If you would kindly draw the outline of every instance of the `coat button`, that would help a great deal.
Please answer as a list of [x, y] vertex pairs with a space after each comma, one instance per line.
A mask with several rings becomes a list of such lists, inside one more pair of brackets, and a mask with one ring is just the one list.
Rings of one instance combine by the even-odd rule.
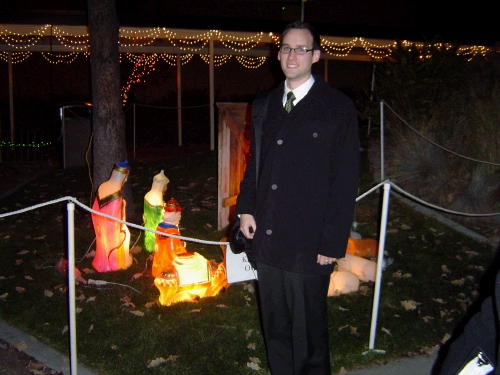
[[318, 133], [314, 132], [316, 133], [313, 133], [313, 137], [316, 138], [318, 137]]
[[267, 229], [266, 232], [267, 235], [271, 235], [272, 234], [272, 230], [271, 229]]
[[283, 140], [279, 139], [277, 142], [278, 145], [282, 145], [283, 144]]
[[277, 189], [277, 185], [275, 184], [274, 183], [271, 187], [272, 190], [276, 190]]

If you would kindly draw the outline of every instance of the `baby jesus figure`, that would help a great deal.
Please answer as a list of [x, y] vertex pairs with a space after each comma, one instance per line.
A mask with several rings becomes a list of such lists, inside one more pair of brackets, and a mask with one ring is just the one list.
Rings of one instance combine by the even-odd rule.
[[[185, 243], [177, 238], [156, 234], [155, 250], [152, 268], [152, 274], [155, 278], [154, 282], [160, 293], [159, 301], [163, 305], [169, 305], [173, 303], [188, 300], [193, 300], [207, 296], [214, 296], [229, 286], [224, 262], [225, 254], [221, 263], [210, 261], [197, 252], [188, 252], [185, 247]], [[179, 225], [181, 217], [181, 208], [178, 202], [172, 198], [166, 204], [162, 222], [158, 226], [156, 231], [168, 234], [180, 236]]]

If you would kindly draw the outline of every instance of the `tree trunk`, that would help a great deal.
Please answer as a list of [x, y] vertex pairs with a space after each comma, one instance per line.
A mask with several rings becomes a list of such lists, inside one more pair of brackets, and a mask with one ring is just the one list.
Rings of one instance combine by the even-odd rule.
[[[92, 100], [93, 107], [92, 112], [93, 140], [93, 183], [94, 193], [102, 182], [106, 181], [110, 176], [114, 164], [127, 159], [127, 153], [125, 137], [125, 118], [121, 98], [119, 51], [118, 41], [119, 33], [119, 26], [115, 0], [88, 0], [88, 22], [90, 38], [90, 49]], [[130, 183], [126, 183], [123, 189], [124, 198], [127, 202], [127, 217], [133, 217], [135, 213], [132, 197]]]

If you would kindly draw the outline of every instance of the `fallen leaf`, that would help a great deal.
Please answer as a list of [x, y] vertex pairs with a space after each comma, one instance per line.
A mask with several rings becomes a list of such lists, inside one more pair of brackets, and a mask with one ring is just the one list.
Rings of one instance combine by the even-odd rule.
[[348, 327], [348, 325], [344, 325], [346, 326], [339, 327], [338, 331], [340, 331]]
[[223, 304], [218, 304], [220, 305], [216, 305], [216, 307], [221, 308], [227, 308], [229, 307]]
[[17, 253], [17, 255], [24, 255], [30, 252], [27, 250], [22, 250], [22, 251]]
[[141, 273], [137, 273], [133, 275], [131, 280], [135, 280], [143, 276], [143, 274]]
[[351, 334], [356, 336], [359, 337], [359, 334], [357, 332], [357, 327], [351, 326], [350, 327], [350, 332]]
[[406, 273], [402, 275], [401, 278], [412, 278], [412, 274], [408, 273]]
[[62, 334], [66, 333], [68, 330], [68, 326], [67, 325], [63, 327]]
[[391, 332], [389, 332], [391, 331], [387, 329], [383, 327], [382, 326], [381, 330], [390, 336], [392, 336]]
[[137, 254], [141, 252], [142, 250], [143, 249], [139, 246], [133, 246], [131, 250], [130, 248], [130, 254]]
[[30, 360], [27, 367], [30, 372], [35, 375], [43, 375], [46, 373], [43, 371], [45, 368], [45, 363], [33, 361]]
[[256, 371], [259, 371], [261, 369], [259, 365], [255, 363], [251, 362], [247, 362], [247, 367], [248, 367]]
[[429, 323], [430, 321], [434, 319], [434, 317], [428, 316], [423, 316], [422, 319], [423, 319], [425, 323]]
[[164, 358], [160, 357], [158, 357], [150, 362], [147, 367], [150, 368], [156, 367], [161, 364], [167, 361]]
[[459, 279], [450, 281], [451, 284], [458, 286], [463, 286], [465, 282], [465, 278], [463, 278]]
[[401, 278], [402, 274], [400, 270], [397, 271], [392, 274], [392, 277], [399, 278]]
[[340, 306], [339, 305], [339, 310], [342, 311], [349, 311], [349, 309], [344, 308]]
[[82, 310], [82, 308], [78, 307], [79, 308], [75, 308], [75, 313], [77, 313], [77, 314], [81, 312]]
[[197, 313], [201, 312], [201, 308], [199, 309], [195, 309], [190, 311], [190, 313]]
[[15, 286], [16, 291], [19, 291], [17, 292], [22, 293], [26, 291], [26, 289], [22, 287], [17, 286], [16, 288]]
[[392, 228], [394, 229], [390, 229], [385, 232], [391, 234], [395, 233], [397, 233], [400, 231], [396, 228]]
[[433, 298], [433, 301], [443, 304], [447, 303], [446, 302], [439, 298]]
[[0, 296], [0, 300], [5, 300], [7, 298], [8, 294], [9, 293], [5, 293], [1, 295]]
[[470, 258], [474, 257], [479, 255], [479, 253], [475, 251], [464, 251], [468, 256]]
[[35, 280], [30, 276], [25, 276], [25, 279], [32, 281]]
[[138, 316], [142, 316], [140, 317], [144, 316], [144, 313], [142, 311], [138, 310], [132, 310], [134, 311], [130, 311], [130, 313], [135, 315]]
[[15, 261], [15, 265], [17, 266], [21, 265], [24, 261], [22, 259], [18, 259]]
[[446, 273], [451, 273], [451, 272], [446, 265], [442, 265], [441, 268], [442, 271]]
[[250, 339], [249, 338], [251, 335], [253, 331], [253, 329], [249, 329], [251, 330], [247, 331], [246, 335], [246, 339]]
[[251, 293], [254, 293], [255, 291], [254, 286], [251, 284], [244, 284], [244, 290], [246, 290]]
[[145, 304], [145, 307], [149, 309], [150, 308], [157, 303], [154, 302], [149, 302]]
[[94, 327], [92, 324], [89, 328], [88, 332], [90, 333], [93, 329]]
[[88, 252], [86, 256], [84, 257], [89, 258], [94, 258], [95, 256], [95, 250], [91, 250], [93, 251]]
[[93, 297], [89, 297], [86, 302], [88, 303], [89, 302], [94, 302], [96, 298], [95, 296], [91, 296]]
[[21, 341], [16, 343], [10, 344], [19, 351], [25, 351], [27, 348], [27, 346], [25, 342], [23, 341]]
[[249, 343], [247, 346], [248, 349], [255, 350], [256, 348], [256, 344], [254, 343]]
[[175, 362], [178, 359], [179, 355], [169, 355], [169, 358], [168, 356], [167, 361]]
[[118, 350], [118, 346], [114, 344], [112, 346], [111, 344], [111, 349], [114, 350]]
[[259, 358], [253, 357], [249, 357], [249, 360], [254, 363], [259, 364], [261, 364], [261, 362]]
[[95, 271], [91, 269], [87, 268], [84, 268], [83, 271], [85, 274], [91, 274], [95, 273]]
[[75, 297], [75, 300], [81, 301], [85, 300], [85, 297], [83, 293], [78, 297]]
[[49, 290], [44, 290], [44, 293], [45, 297], [51, 297], [53, 296], [53, 292]]
[[421, 303], [416, 302], [412, 300], [403, 300], [405, 301], [400, 301], [401, 305], [407, 310], [415, 310]]

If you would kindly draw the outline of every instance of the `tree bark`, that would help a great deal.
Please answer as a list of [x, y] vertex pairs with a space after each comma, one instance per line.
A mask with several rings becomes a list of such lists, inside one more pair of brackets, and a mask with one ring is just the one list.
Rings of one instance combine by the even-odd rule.
[[[92, 98], [93, 154], [93, 188], [95, 193], [100, 184], [108, 179], [115, 163], [127, 159], [127, 153], [125, 135], [125, 118], [121, 98], [119, 51], [118, 41], [119, 33], [119, 25], [115, 0], [88, 0], [88, 23], [90, 38], [90, 51]], [[135, 213], [132, 197], [130, 183], [125, 183], [123, 190], [124, 197], [127, 202], [127, 217], [133, 217]]]

